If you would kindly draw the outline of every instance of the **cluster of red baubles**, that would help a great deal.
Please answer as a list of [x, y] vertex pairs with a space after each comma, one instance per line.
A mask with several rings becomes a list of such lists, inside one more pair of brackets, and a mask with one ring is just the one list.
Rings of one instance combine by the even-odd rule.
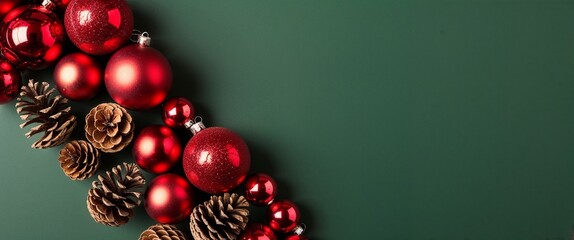
[[[158, 222], [168, 224], [180, 222], [188, 218], [195, 205], [192, 185], [205, 193], [218, 194], [231, 191], [243, 183], [246, 199], [255, 205], [268, 207], [268, 225], [251, 223], [239, 239], [248, 240], [277, 239], [273, 231], [289, 234], [287, 240], [308, 239], [301, 236], [305, 226], [299, 223], [300, 214], [297, 205], [287, 200], [274, 201], [277, 194], [277, 183], [267, 174], [256, 174], [247, 178], [251, 163], [249, 149], [241, 137], [228, 129], [220, 127], [207, 127], [195, 119], [195, 109], [190, 101], [182, 97], [173, 97], [164, 102], [172, 86], [172, 72], [168, 61], [160, 52], [150, 47], [150, 39], [146, 32], [139, 34], [137, 43], [124, 46], [132, 35], [134, 23], [132, 11], [125, 0], [44, 0], [42, 4], [28, 4], [23, 0], [1, 0], [0, 5], [0, 15], [3, 19], [0, 30], [0, 104], [9, 102], [18, 94], [21, 86], [21, 71], [43, 69], [57, 62], [54, 71], [54, 82], [61, 95], [73, 101], [85, 101], [95, 98], [103, 84], [113, 100], [122, 106], [132, 110], [146, 110], [162, 104], [162, 119], [166, 126], [154, 125], [143, 128], [134, 141], [132, 152], [135, 162], [143, 169], [158, 176], [150, 182], [144, 196], [144, 206], [149, 216]], [[190, 128], [194, 135], [184, 148], [173, 130]], [[64, 45], [68, 38], [80, 51], [61, 57]], [[167, 172], [179, 163], [181, 158], [186, 178]], [[106, 55], [112, 54], [103, 70], [92, 55]], [[64, 22], [58, 17], [58, 12], [64, 12]]]

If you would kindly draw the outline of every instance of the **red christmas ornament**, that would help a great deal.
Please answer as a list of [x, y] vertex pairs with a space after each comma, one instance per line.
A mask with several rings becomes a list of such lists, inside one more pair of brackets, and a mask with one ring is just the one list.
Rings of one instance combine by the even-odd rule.
[[9, 12], [3, 20], [0, 32], [0, 38], [1, 52], [5, 58], [17, 67], [23, 69], [39, 70], [47, 67], [58, 59], [62, 51], [62, 44], [65, 40], [65, 31], [63, 25], [55, 13], [43, 6], [28, 5], [19, 7]]
[[97, 55], [105, 55], [113, 52], [122, 46], [129, 38], [133, 30], [134, 22], [133, 15], [128, 3], [124, 0], [76, 0], [70, 2], [66, 10], [64, 21], [67, 33], [72, 42], [81, 50], [87, 53]]
[[185, 178], [175, 174], [164, 174], [158, 176], [151, 181], [144, 195], [144, 207], [149, 216], [159, 223], [166, 224], [172, 224], [180, 222], [190, 217], [190, 215], [194, 206], [194, 197], [192, 187]]
[[162, 119], [164, 123], [168, 126], [173, 128], [178, 127], [183, 127], [185, 123], [194, 118], [195, 111], [194, 107], [190, 101], [183, 97], [172, 97], [166, 101], [163, 105], [162, 110]]
[[259, 173], [249, 177], [245, 182], [244, 185], [245, 198], [250, 202], [256, 205], [260, 206], [269, 204], [273, 201], [277, 194], [277, 185], [274, 179], [268, 175], [263, 173]]
[[105, 75], [105, 84], [109, 94], [117, 103], [127, 108], [137, 110], [145, 110], [157, 106], [165, 99], [172, 86], [172, 74], [170, 65], [166, 58], [158, 51], [149, 47], [150, 39], [145, 32], [140, 36], [139, 43], [125, 47], [117, 51], [111, 58], [106, 66]]
[[272, 229], [265, 225], [257, 223], [249, 223], [243, 233], [239, 236], [239, 240], [277, 240], [277, 238]]
[[20, 72], [16, 69], [8, 62], [4, 60], [0, 60], [0, 104], [7, 103], [13, 99], [19, 94], [21, 86], [21, 76]]
[[3, 0], [1, 1], [0, 2], [0, 18], [7, 14], [10, 11], [16, 7], [19, 6], [25, 2], [24, 0]]
[[195, 134], [188, 143], [184, 151], [183, 166], [187, 177], [194, 186], [203, 191], [212, 194], [217, 194], [230, 191], [235, 188], [243, 182], [250, 168], [250, 155], [248, 147], [241, 137], [235, 133], [225, 128], [219, 127], [215, 127], [205, 128], [201, 122], [199, 122], [191, 126], [192, 130]]
[[299, 221], [300, 215], [298, 207], [292, 202], [287, 200], [279, 200], [281, 201], [276, 201], [269, 206], [268, 213], [269, 226], [274, 230], [279, 232], [286, 233], [290, 232], [296, 228]]
[[84, 53], [73, 53], [64, 57], [59, 61], [54, 70], [54, 81], [57, 88], [61, 95], [69, 99], [77, 101], [83, 101], [93, 99], [98, 93], [103, 81], [103, 73], [97, 62], [90, 56]]
[[292, 234], [288, 236], [284, 239], [287, 240], [310, 240], [307, 237], [295, 234]]
[[172, 167], [180, 160], [182, 149], [181, 143], [173, 131], [166, 126], [154, 125], [145, 128], [141, 131], [135, 140], [132, 152], [136, 163], [143, 169], [154, 174], [159, 174], [167, 172]]

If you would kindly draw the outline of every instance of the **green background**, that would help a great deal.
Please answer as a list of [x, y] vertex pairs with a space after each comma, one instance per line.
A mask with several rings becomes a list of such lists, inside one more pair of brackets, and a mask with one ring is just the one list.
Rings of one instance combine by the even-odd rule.
[[[209, 126], [225, 126], [242, 135], [252, 150], [253, 170], [271, 173], [279, 184], [280, 198], [292, 200], [299, 204], [311, 239], [468, 239], [505, 239], [562, 240], [571, 239], [574, 214], [574, 1], [414, 1], [332, 1], [328, 0], [250, 1], [131, 0], [137, 28], [152, 33], [153, 45], [169, 58], [174, 72], [175, 85], [171, 95], [182, 95], [192, 99]], [[59, 149], [33, 150], [29, 147], [33, 140], [23, 137], [27, 129], [18, 129], [20, 121], [12, 104], [0, 106], [0, 239], [137, 239], [141, 231], [153, 223], [141, 208], [126, 226], [111, 228], [93, 222], [86, 209], [86, 194], [93, 178], [82, 182], [71, 182], [62, 172], [56, 159]], [[158, 108], [142, 113], [134, 113], [138, 130], [147, 124], [160, 122]], [[122, 154], [106, 155], [101, 173], [122, 161], [132, 161], [129, 150]], [[103, 93], [99, 99], [86, 103], [74, 103], [74, 111], [81, 119], [91, 107], [108, 99]], [[52, 82], [49, 69], [42, 74], [33, 73], [28, 75]], [[260, 209], [253, 221], [263, 221]], [[81, 125], [73, 138], [82, 138]], [[190, 135], [182, 133], [184, 143]]]

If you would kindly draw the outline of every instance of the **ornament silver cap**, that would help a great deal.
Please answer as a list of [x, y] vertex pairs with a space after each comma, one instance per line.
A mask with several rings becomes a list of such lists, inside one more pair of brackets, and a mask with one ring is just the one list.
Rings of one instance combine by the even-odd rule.
[[58, 6], [55, 3], [50, 0], [43, 0], [41, 5], [47, 9], [51, 11], [52, 11]]
[[130, 37], [130, 41], [134, 42], [142, 46], [149, 47], [151, 44], [151, 37], [150, 37], [148, 32], [141, 32], [140, 30], [134, 29]]
[[185, 123], [184, 125], [186, 129], [188, 129], [193, 133], [191, 134], [195, 135], [207, 127], [203, 124], [202, 119], [199, 115], [195, 119], [191, 119], [186, 122]]
[[295, 227], [293, 231], [293, 233], [294, 233], [299, 236], [303, 234], [304, 233], [306, 229], [306, 225], [303, 223], [301, 223], [301, 224]]

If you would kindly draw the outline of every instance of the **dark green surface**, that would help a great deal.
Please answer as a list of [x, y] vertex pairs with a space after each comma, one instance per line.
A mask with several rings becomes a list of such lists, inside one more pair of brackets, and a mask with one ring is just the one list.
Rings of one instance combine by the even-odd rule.
[[[228, 127], [241, 134], [252, 149], [254, 170], [270, 172], [278, 180], [281, 198], [291, 199], [301, 205], [311, 239], [469, 239], [503, 239], [570, 240], [574, 218], [574, 1], [264, 1], [167, 1], [131, 0], [137, 28], [151, 32], [154, 46], [170, 58], [175, 74], [174, 95], [185, 95], [194, 101], [209, 124]], [[85, 200], [91, 180], [73, 183], [63, 175], [56, 160], [59, 149], [31, 150], [22, 130], [17, 127], [20, 121], [12, 104], [0, 107], [1, 125], [0, 132], [0, 239], [136, 239], [152, 222], [141, 209], [129, 224], [120, 228], [110, 228], [94, 223], [87, 212]], [[159, 121], [157, 109], [137, 116], [138, 130], [147, 123]], [[121, 161], [132, 161], [127, 154], [106, 156], [106, 169]], [[76, 107], [78, 117], [104, 98]]]

